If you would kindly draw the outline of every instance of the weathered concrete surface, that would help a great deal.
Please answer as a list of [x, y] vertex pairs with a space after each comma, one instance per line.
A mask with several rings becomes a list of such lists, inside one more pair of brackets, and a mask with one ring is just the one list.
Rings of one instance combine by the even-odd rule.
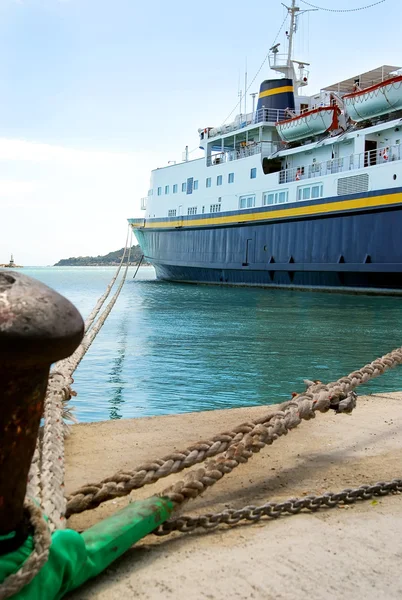
[[[398, 494], [344, 508], [327, 509], [314, 514], [300, 514], [258, 524], [224, 528], [207, 533], [177, 534], [161, 539], [149, 536], [108, 569], [105, 574], [69, 596], [71, 600], [147, 599], [258, 598], [283, 600], [368, 598], [393, 600], [402, 598], [402, 495]], [[216, 511], [226, 506], [239, 507], [329, 490], [337, 491], [347, 487], [402, 477], [402, 393], [359, 397], [358, 406], [352, 416], [327, 414], [302, 424], [287, 436], [280, 439], [220, 481], [201, 498], [187, 505], [183, 512], [190, 514]], [[131, 468], [148, 459], [161, 457], [173, 449], [181, 450], [191, 443], [265, 413], [268, 409], [259, 407], [80, 425], [76, 426], [67, 442], [67, 492], [86, 482], [97, 481], [121, 468]], [[126, 503], [128, 499], [119, 499], [71, 519], [69, 524], [79, 529], [84, 528]], [[174, 480], [169, 478], [134, 493], [132, 497], [145, 497], [163, 489]]]

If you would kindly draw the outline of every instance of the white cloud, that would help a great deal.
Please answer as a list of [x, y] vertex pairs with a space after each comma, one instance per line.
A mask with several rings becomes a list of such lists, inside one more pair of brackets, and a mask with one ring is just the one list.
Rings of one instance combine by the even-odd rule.
[[71, 256], [101, 254], [120, 248], [124, 245], [128, 217], [142, 216], [139, 199], [147, 193], [150, 171], [163, 161], [161, 155], [141, 152], [121, 153], [98, 150], [75, 149], [47, 144], [0, 138], [0, 263], [6, 261], [12, 251], [19, 264], [29, 265], [52, 264], [63, 258]]
[[[0, 197], [11, 198], [19, 197], [29, 193], [32, 193], [37, 186], [37, 183], [30, 181], [22, 181], [4, 180], [0, 180]], [[2, 202], [2, 208], [4, 208], [4, 204]]]
[[37, 162], [56, 162], [66, 164], [81, 164], [83, 163], [98, 164], [102, 162], [122, 164], [134, 160], [138, 153], [117, 153], [94, 150], [85, 150], [69, 148], [41, 143], [31, 142], [23, 140], [16, 140], [4, 138], [0, 138], [0, 160], [11, 160]]

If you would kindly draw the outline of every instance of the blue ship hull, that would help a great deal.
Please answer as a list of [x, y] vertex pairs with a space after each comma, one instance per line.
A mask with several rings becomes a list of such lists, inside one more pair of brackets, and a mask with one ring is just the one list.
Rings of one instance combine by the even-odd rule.
[[[180, 282], [282, 287], [282, 286], [315, 288], [322, 287], [339, 288], [402, 289], [402, 188], [375, 193], [329, 199], [304, 203], [305, 215], [300, 215], [300, 205], [293, 209], [297, 216], [285, 216], [292, 212], [291, 204], [286, 207], [283, 220], [275, 207], [275, 220], [268, 220], [223, 224], [229, 212], [208, 219], [217, 223], [207, 226], [200, 215], [200, 227], [194, 217], [184, 217], [172, 228], [168, 219], [161, 219], [151, 227], [137, 227], [138, 221], [131, 222], [146, 259], [153, 264], [159, 279]], [[356, 199], [363, 199], [365, 206], [356, 208]], [[336, 208], [344, 202], [353, 208]], [[242, 217], [248, 212], [258, 215], [258, 210], [241, 212]], [[314, 215], [314, 211], [322, 207], [321, 213]], [[373, 207], [373, 202], [377, 197], [378, 205]], [[333, 209], [324, 213], [332, 203]]]

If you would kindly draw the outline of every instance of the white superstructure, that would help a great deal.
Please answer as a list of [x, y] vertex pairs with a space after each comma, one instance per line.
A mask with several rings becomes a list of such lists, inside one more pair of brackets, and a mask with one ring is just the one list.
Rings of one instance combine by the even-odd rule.
[[[328, 135], [316, 141], [305, 140], [298, 147], [287, 148], [278, 140], [275, 122], [251, 123], [229, 133], [207, 139], [206, 157], [154, 170], [151, 177], [151, 188], [142, 203], [147, 219], [231, 211], [279, 203], [300, 201], [343, 194], [346, 185], [357, 192], [400, 186], [402, 182], [390, 175], [394, 162], [401, 160], [402, 116], [362, 128], [353, 124], [336, 136]], [[278, 170], [265, 174], [263, 165], [271, 166]], [[211, 150], [221, 144], [221, 151]], [[402, 98], [402, 84], [399, 85]]]
[[296, 30], [298, 8], [293, 0], [288, 10], [290, 15], [289, 44], [287, 55], [279, 55], [278, 44], [272, 47], [269, 54], [271, 68], [283, 75], [285, 79], [266, 81], [262, 83], [256, 111], [246, 114], [240, 114], [231, 122], [218, 127], [208, 127], [199, 130], [200, 146], [205, 152], [204, 158], [171, 165], [153, 171], [147, 197], [141, 199], [141, 207], [145, 212], [146, 219], [217, 213], [340, 195], [346, 187], [360, 192], [398, 186], [401, 182], [396, 178], [389, 181], [388, 171], [392, 171], [391, 163], [401, 160], [402, 75], [399, 67], [386, 65], [323, 88], [317, 95], [305, 96], [299, 94], [308, 81], [307, 63], [291, 59], [293, 34]]

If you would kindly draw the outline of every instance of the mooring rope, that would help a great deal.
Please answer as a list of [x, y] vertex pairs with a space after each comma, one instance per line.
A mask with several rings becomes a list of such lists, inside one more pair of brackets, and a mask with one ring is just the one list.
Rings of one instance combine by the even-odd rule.
[[[112, 289], [121, 269], [126, 255], [130, 232], [128, 228], [127, 233], [126, 241], [122, 258], [114, 276], [108, 285], [104, 293], [98, 300], [96, 304], [90, 314], [85, 321], [85, 332], [87, 332], [96, 318], [105, 301], [109, 295], [111, 290]], [[130, 252], [131, 250], [131, 244], [132, 236], [131, 234], [130, 243]]]
[[136, 276], [141, 265], [144, 258], [144, 255], [142, 255], [138, 264], [135, 272], [133, 276], [133, 278], [134, 280]]
[[[61, 403], [63, 417], [68, 419], [74, 422], [74, 418], [67, 407], [67, 403], [71, 398], [74, 393], [71, 389], [72, 380], [71, 376], [88, 349], [90, 344], [89, 344], [79, 360], [70, 372], [64, 373], [65, 362], [60, 360], [57, 366], [57, 373], [54, 367], [50, 375], [47, 390], [47, 396], [52, 397], [55, 410], [50, 412], [54, 415], [48, 415], [48, 423], [53, 423], [52, 427], [46, 427], [47, 439], [54, 435], [57, 439], [66, 434], [66, 429], [63, 422], [59, 417]], [[28, 478], [27, 495], [41, 501], [41, 445], [38, 438]], [[98, 300], [84, 324], [85, 332], [89, 330], [109, 295], [119, 274], [126, 255], [128, 245], [129, 237], [130, 236], [130, 254], [131, 250], [132, 233], [128, 227], [124, 250], [120, 263], [114, 275], [103, 294]], [[64, 474], [60, 481], [61, 486], [64, 481]], [[57, 513], [55, 513], [53, 518], [57, 520]], [[52, 434], [52, 430], [56, 432]]]
[[63, 528], [66, 526], [65, 516], [66, 504], [64, 492], [65, 465], [64, 446], [65, 427], [62, 416], [64, 403], [71, 399], [71, 391], [70, 384], [72, 380], [68, 374], [59, 373], [55, 371], [50, 375], [45, 399], [43, 435], [40, 444], [40, 460], [39, 499], [43, 510], [48, 517], [51, 530]]
[[108, 317], [118, 298], [125, 281], [130, 263], [131, 249], [131, 240], [130, 243], [130, 247], [127, 259], [127, 264], [118, 288], [99, 318], [89, 331], [85, 335], [80, 345], [74, 353], [69, 357], [55, 364], [54, 369], [51, 374], [62, 371], [66, 371], [71, 376], [77, 368], [83, 358]]
[[[355, 400], [351, 390], [402, 363], [402, 348], [398, 348], [344, 377], [326, 385], [321, 383], [310, 385], [308, 390], [292, 400], [272, 408], [269, 413], [258, 419], [242, 424], [230, 431], [226, 431], [213, 437], [209, 440], [198, 442], [181, 451], [176, 451], [160, 459], [153, 460], [141, 465], [137, 469], [121, 471], [97, 483], [84, 485], [68, 496], [66, 516], [94, 508], [105, 501], [129, 494], [133, 490], [155, 482], [164, 477], [191, 467], [217, 455], [222, 455], [219, 460], [209, 464], [205, 468], [196, 470], [183, 480], [164, 491], [176, 502], [181, 502], [190, 497], [196, 496], [240, 463], [248, 460], [252, 454], [298, 425], [304, 419], [314, 418], [316, 411], [325, 412], [331, 408], [339, 412], [349, 412], [353, 409]], [[227, 456], [221, 454], [227, 451]]]
[[[190, 499], [197, 497], [227, 474], [232, 472], [236, 467], [247, 462], [256, 453], [266, 446], [271, 444], [281, 436], [286, 434], [300, 424], [302, 420], [309, 420], [315, 417], [315, 411], [327, 412], [331, 406], [332, 401], [327, 394], [313, 395], [311, 399], [305, 398], [289, 403], [283, 411], [277, 411], [267, 424], [258, 424], [237, 443], [231, 445], [225, 453], [219, 455], [217, 459], [208, 461], [203, 468], [199, 468], [192, 471], [182, 480], [165, 489], [160, 495], [168, 498], [177, 505], [181, 504]], [[338, 412], [350, 413], [356, 405], [356, 395], [349, 391], [347, 397], [343, 394], [339, 396], [339, 401], [336, 408], [332, 406]], [[338, 407], [342, 400], [343, 408]]]
[[28, 585], [48, 560], [49, 551], [51, 543], [51, 537], [49, 529], [43, 517], [42, 510], [30, 500], [25, 500], [25, 509], [29, 514], [30, 522], [34, 532], [33, 540], [34, 542], [34, 549], [17, 572], [7, 577], [0, 585], [0, 600], [4, 600], [13, 596], [17, 593], [24, 587]]
[[131, 238], [126, 267], [116, 292], [96, 322], [86, 334], [77, 350], [67, 359], [57, 362], [51, 372], [49, 378], [44, 407], [44, 425], [42, 433], [42, 439], [38, 439], [28, 479], [27, 495], [38, 500], [49, 519], [49, 525], [52, 530], [65, 527], [66, 499], [64, 493], [64, 479], [65, 475], [64, 458], [64, 445], [65, 427], [63, 419], [64, 407], [74, 394], [71, 388], [73, 382], [72, 375], [85, 355], [93, 341], [105, 322], [118, 298], [127, 276], [131, 253]]

